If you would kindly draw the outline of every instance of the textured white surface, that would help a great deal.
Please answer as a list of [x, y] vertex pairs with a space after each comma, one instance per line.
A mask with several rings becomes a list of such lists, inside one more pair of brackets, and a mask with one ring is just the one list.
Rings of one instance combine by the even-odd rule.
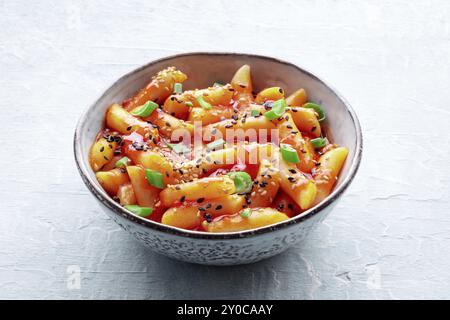
[[[1, 120], [0, 195], [0, 298], [307, 298], [450, 298], [450, 138], [448, 127], [450, 120], [449, 97], [450, 69], [450, 4], [446, 1], [358, 1], [150, 1], [0, 1], [0, 96]], [[253, 265], [221, 268], [197, 266], [173, 261], [148, 251], [104, 215], [83, 184], [75, 168], [72, 152], [73, 129], [80, 114], [112, 81], [134, 68], [156, 58], [181, 52], [201, 50], [236, 51], [273, 55], [301, 65], [327, 80], [347, 98], [359, 115], [365, 138], [363, 160], [358, 176], [334, 211], [307, 241], [279, 256]], [[81, 273], [80, 289], [67, 289], [70, 266], [79, 266]]]

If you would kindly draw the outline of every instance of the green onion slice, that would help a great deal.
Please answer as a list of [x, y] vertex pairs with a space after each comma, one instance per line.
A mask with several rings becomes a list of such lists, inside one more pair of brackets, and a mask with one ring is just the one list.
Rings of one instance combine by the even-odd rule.
[[214, 82], [213, 87], [219, 87], [223, 86], [223, 84], [219, 82]]
[[252, 188], [252, 180], [249, 174], [245, 172], [231, 172], [227, 174], [233, 179], [235, 185], [236, 191], [236, 193], [240, 194], [244, 194], [250, 192]]
[[318, 149], [324, 147], [327, 143], [326, 139], [322, 138], [318, 137], [320, 138], [316, 138], [311, 140], [310, 141], [314, 148]]
[[258, 110], [254, 110], [256, 109], [252, 110], [251, 109], [250, 115], [254, 117], [258, 116], [260, 115], [260, 111]]
[[189, 107], [193, 107], [193, 103], [189, 101], [187, 101], [186, 103], [185, 101], [185, 105]]
[[294, 148], [287, 144], [280, 144], [282, 157], [285, 161], [292, 163], [299, 163], [300, 161], [297, 151]]
[[118, 168], [123, 168], [129, 165], [131, 161], [128, 157], [124, 157], [122, 158], [115, 163], [115, 167]]
[[153, 111], [159, 107], [160, 106], [156, 103], [152, 101], [147, 101], [147, 102], [139, 107], [138, 107], [131, 112], [131, 114], [136, 116], [143, 117], [148, 117]]
[[204, 109], [208, 110], [212, 108], [212, 105], [204, 100], [203, 96], [202, 95], [198, 95], [196, 98], [196, 99], [201, 107]]
[[163, 176], [160, 172], [150, 169], [146, 169], [146, 177], [149, 184], [156, 187], [161, 189], [164, 188], [163, 177]]
[[284, 99], [279, 99], [273, 103], [272, 109], [263, 114], [267, 119], [272, 120], [279, 118], [284, 114], [286, 107], [286, 103]]
[[140, 216], [141, 217], [146, 217], [152, 214], [153, 210], [153, 208], [149, 207], [141, 207], [137, 205], [125, 205], [124, 207], [128, 210]]
[[207, 149], [211, 150], [215, 150], [221, 147], [225, 144], [225, 140], [221, 139], [217, 139], [219, 140], [216, 140], [208, 144], [207, 145]]
[[182, 84], [180, 83], [175, 83], [174, 86], [173, 91], [175, 94], [179, 94], [182, 93]]
[[176, 153], [182, 155], [180, 154], [190, 153], [191, 151], [192, 150], [183, 143], [181, 142], [177, 144], [168, 143], [167, 145]]
[[247, 208], [245, 209], [240, 212], [240, 216], [244, 218], [248, 218], [251, 214], [251, 209]]
[[320, 105], [316, 104], [317, 103], [308, 102], [303, 105], [304, 108], [310, 108], [314, 109], [314, 110], [318, 115], [318, 121], [322, 121], [326, 119], [325, 113], [323, 109]]

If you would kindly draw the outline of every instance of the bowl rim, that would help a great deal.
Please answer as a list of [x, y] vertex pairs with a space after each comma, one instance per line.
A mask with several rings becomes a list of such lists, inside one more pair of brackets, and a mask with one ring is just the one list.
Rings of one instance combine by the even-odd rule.
[[[329, 206], [343, 194], [353, 180], [359, 168], [362, 158], [363, 140], [361, 127], [357, 116], [353, 109], [343, 96], [336, 91], [332, 86], [311, 72], [293, 63], [274, 57], [256, 54], [245, 53], [212, 51], [213, 52], [189, 52], [172, 55], [153, 60], [125, 74], [115, 81], [89, 106], [82, 113], [77, 123], [74, 136], [74, 153], [76, 165], [84, 183], [94, 196], [108, 208], [116, 214], [132, 222], [155, 231], [188, 238], [196, 238], [212, 240], [227, 240], [245, 238], [267, 233], [290, 227], [302, 222], [314, 216]], [[167, 61], [171, 59], [195, 55], [200, 56], [244, 56], [250, 58], [264, 59], [270, 61], [283, 64], [294, 68], [319, 82], [329, 89], [335, 96], [343, 102], [355, 127], [356, 133], [356, 146], [355, 155], [351, 164], [347, 175], [340, 185], [334, 189], [322, 202], [298, 215], [287, 220], [271, 225], [249, 230], [240, 231], [225, 233], [210, 233], [203, 231], [198, 231], [188, 230], [170, 226], [140, 217], [128, 211], [115, 201], [99, 186], [95, 183], [88, 173], [88, 170], [93, 170], [87, 167], [88, 160], [85, 159], [81, 151], [81, 130], [88, 117], [89, 111], [95, 106], [119, 83], [131, 77], [137, 73], [155, 64]]]

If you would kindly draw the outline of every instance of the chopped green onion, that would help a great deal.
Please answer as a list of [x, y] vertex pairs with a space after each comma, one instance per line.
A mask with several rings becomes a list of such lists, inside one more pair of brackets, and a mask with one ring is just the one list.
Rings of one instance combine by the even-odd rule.
[[173, 91], [175, 94], [179, 94], [182, 93], [182, 84], [180, 83], [175, 83], [174, 86]]
[[310, 141], [314, 148], [318, 149], [323, 147], [325, 146], [327, 142], [326, 139], [322, 138], [318, 137], [320, 138], [316, 138], [311, 140]]
[[219, 140], [216, 140], [208, 144], [207, 145], [207, 149], [211, 150], [218, 149], [218, 148], [223, 146], [225, 143], [226, 142], [222, 139], [217, 139]]
[[304, 108], [310, 108], [314, 109], [314, 110], [318, 115], [318, 121], [322, 121], [326, 119], [325, 113], [321, 106], [315, 103], [309, 102], [303, 105]]
[[204, 100], [203, 96], [202, 95], [198, 95], [196, 98], [196, 99], [202, 108], [208, 110], [212, 108], [212, 105]]
[[183, 143], [181, 142], [177, 144], [168, 143], [168, 145], [175, 153], [180, 154], [190, 153], [191, 151], [192, 150]]
[[146, 177], [149, 184], [156, 187], [161, 189], [164, 188], [163, 180], [163, 176], [160, 172], [150, 169], [146, 169]]
[[250, 115], [254, 117], [259, 116], [260, 115], [260, 111], [258, 110], [254, 110], [256, 109], [252, 110], [251, 111]]
[[297, 151], [289, 145], [287, 144], [280, 144], [282, 157], [285, 161], [292, 163], [299, 163], [300, 161]]
[[240, 216], [244, 218], [248, 218], [249, 217], [251, 213], [251, 209], [247, 208], [245, 209], [240, 212]]
[[152, 101], [147, 101], [146, 103], [135, 109], [131, 112], [131, 114], [136, 116], [143, 117], [148, 117], [153, 111], [159, 107], [160, 106], [156, 103]]
[[129, 165], [131, 161], [128, 157], [124, 157], [122, 158], [115, 163], [115, 167], [118, 168], [120, 168], [125, 167]]
[[128, 210], [141, 217], [146, 217], [152, 214], [153, 210], [153, 208], [149, 207], [141, 207], [137, 205], [125, 205], [124, 207]]
[[193, 107], [193, 103], [189, 101], [187, 101], [186, 103], [185, 101], [185, 105], [189, 107]]
[[267, 119], [272, 120], [279, 118], [284, 114], [286, 107], [286, 103], [284, 99], [280, 99], [272, 103], [273, 104], [272, 109], [263, 114]]
[[236, 193], [240, 194], [244, 194], [250, 192], [252, 188], [252, 180], [249, 174], [245, 172], [231, 172], [227, 174], [234, 180], [235, 187], [236, 189]]
[[214, 82], [213, 87], [219, 87], [223, 86], [223, 84], [219, 82]]

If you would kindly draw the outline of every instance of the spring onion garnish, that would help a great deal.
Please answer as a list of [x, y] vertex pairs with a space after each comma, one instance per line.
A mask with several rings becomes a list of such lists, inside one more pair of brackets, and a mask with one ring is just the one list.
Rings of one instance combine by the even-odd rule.
[[180, 83], [175, 83], [174, 86], [173, 91], [175, 94], [179, 94], [182, 93], [182, 84]]
[[223, 86], [223, 84], [219, 82], [214, 82], [213, 87], [219, 87]]
[[140, 216], [141, 217], [146, 217], [152, 214], [153, 210], [153, 208], [149, 207], [141, 207], [137, 205], [125, 205], [124, 207], [128, 210]]
[[256, 109], [252, 110], [251, 109], [250, 115], [254, 117], [258, 116], [260, 115], [260, 111], [258, 110], [254, 110]]
[[264, 115], [267, 119], [271, 120], [279, 118], [284, 114], [286, 107], [286, 103], [284, 99], [279, 99], [273, 103], [272, 109], [266, 112]]
[[212, 150], [216, 150], [222, 147], [225, 143], [226, 142], [222, 139], [219, 139], [207, 144], [207, 149]]
[[152, 101], [147, 101], [146, 103], [134, 109], [131, 113], [133, 115], [140, 117], [148, 117], [153, 111], [159, 107], [160, 106], [156, 103]]
[[192, 102], [188, 101], [184, 103], [186, 104], [185, 105], [189, 107], [193, 107], [193, 106]]
[[160, 173], [154, 170], [148, 169], [146, 169], [146, 177], [149, 184], [156, 187], [161, 189], [164, 188], [163, 179], [163, 175]]
[[252, 180], [249, 174], [245, 172], [231, 172], [227, 174], [233, 179], [235, 185], [236, 191], [236, 193], [240, 194], [244, 194], [250, 192], [252, 188]]
[[327, 142], [326, 139], [322, 138], [318, 137], [320, 138], [316, 138], [311, 140], [310, 141], [314, 148], [318, 149], [323, 147], [325, 146]]
[[248, 218], [249, 217], [251, 213], [251, 209], [247, 208], [245, 209], [240, 212], [240, 216], [244, 218]]
[[212, 108], [212, 105], [204, 100], [203, 96], [202, 95], [198, 95], [196, 98], [196, 99], [201, 107], [204, 109], [208, 110]]
[[123, 168], [129, 165], [131, 161], [128, 157], [124, 157], [122, 158], [115, 163], [115, 167], [118, 168]]
[[168, 143], [168, 146], [176, 153], [180, 155], [183, 154], [192, 152], [190, 151], [192, 150], [183, 143], [181, 142], [177, 144]]
[[326, 119], [325, 113], [321, 106], [315, 103], [309, 102], [303, 105], [304, 108], [310, 108], [314, 109], [314, 110], [318, 115], [318, 121], [322, 121]]
[[299, 163], [300, 161], [297, 152], [294, 148], [287, 144], [280, 144], [282, 157], [285, 161], [292, 163]]

